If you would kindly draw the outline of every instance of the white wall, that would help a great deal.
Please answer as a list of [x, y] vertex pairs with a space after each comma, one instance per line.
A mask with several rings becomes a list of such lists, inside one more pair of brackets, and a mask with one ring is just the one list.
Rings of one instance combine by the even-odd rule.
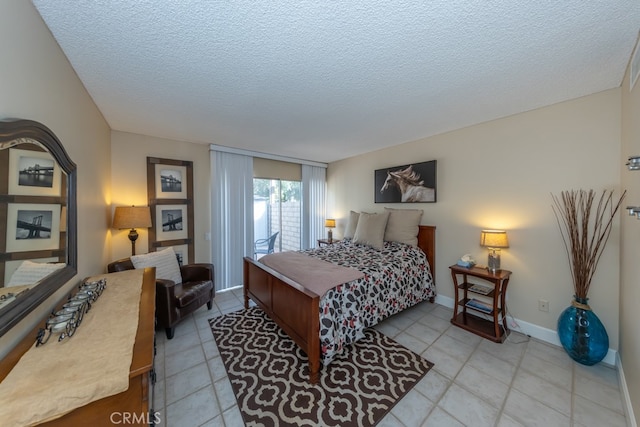
[[[621, 100], [620, 89], [614, 89], [578, 99], [385, 149], [330, 164], [327, 171], [329, 200], [327, 216], [339, 218], [337, 233], [342, 233], [349, 210], [383, 211], [384, 206], [424, 209], [422, 224], [437, 225], [436, 285], [438, 293], [450, 298], [454, 296], [449, 268], [463, 253], [472, 253], [479, 263], [486, 264], [487, 251], [479, 246], [480, 230], [484, 228], [507, 229], [511, 248], [502, 251], [502, 267], [513, 272], [507, 295], [509, 311], [515, 318], [555, 331], [558, 316], [571, 302], [573, 288], [566, 254], [551, 206], [551, 194], [570, 189], [620, 190], [620, 134]], [[374, 203], [373, 170], [437, 159], [437, 203], [383, 205]], [[604, 323], [610, 336], [610, 348], [618, 348], [619, 256], [619, 228], [616, 224], [589, 293], [591, 306]], [[550, 312], [537, 310], [540, 297], [548, 300]]]
[[[112, 175], [112, 206], [148, 206], [147, 187], [147, 157], [154, 157], [189, 161], [193, 161], [194, 177], [194, 224], [195, 262], [211, 262], [211, 243], [205, 240], [205, 233], [210, 232], [210, 168], [209, 145], [184, 142], [159, 138], [124, 132], [113, 131], [111, 139], [112, 149], [111, 153]], [[131, 243], [127, 236], [129, 231], [111, 229], [112, 239], [111, 259], [114, 260], [131, 256]], [[148, 253], [148, 230], [138, 229], [139, 237], [136, 243], [136, 254]]]
[[0, 358], [29, 330], [82, 278], [103, 272], [109, 259], [110, 243], [107, 232], [109, 219], [108, 206], [110, 195], [110, 129], [31, 2], [22, 0], [1, 0], [0, 5], [0, 50], [0, 118], [19, 118], [36, 120], [50, 128], [58, 137], [77, 166], [78, 180], [78, 275], [58, 292], [9, 332], [0, 338]]

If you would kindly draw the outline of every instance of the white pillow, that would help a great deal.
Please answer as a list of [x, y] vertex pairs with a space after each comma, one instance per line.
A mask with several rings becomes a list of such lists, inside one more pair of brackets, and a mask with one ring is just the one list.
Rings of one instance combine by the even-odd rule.
[[388, 212], [382, 213], [377, 213], [373, 214], [369, 213], [361, 212], [358, 221], [353, 240], [354, 243], [362, 244], [376, 248], [381, 249], [383, 248], [384, 244], [383, 238], [389, 214]]
[[131, 256], [131, 260], [135, 268], [138, 269], [149, 267], [156, 267], [156, 278], [171, 280], [177, 284], [182, 282], [182, 279], [178, 262], [173, 248], [169, 247], [169, 248], [159, 251], [141, 255], [137, 255]]
[[359, 217], [359, 213], [358, 212], [350, 211], [350, 213], [346, 227], [344, 233], [343, 238], [348, 238], [353, 239], [356, 230]]
[[385, 208], [385, 210], [389, 212], [389, 218], [386, 227], [384, 238], [385, 241], [392, 241], [404, 243], [415, 247], [418, 243], [418, 239], [419, 225], [423, 214], [423, 210], [413, 209], [401, 209]]
[[39, 263], [26, 260], [21, 263], [21, 264], [15, 271], [11, 277], [7, 286], [27, 285], [36, 283], [53, 272], [66, 266], [66, 263]]

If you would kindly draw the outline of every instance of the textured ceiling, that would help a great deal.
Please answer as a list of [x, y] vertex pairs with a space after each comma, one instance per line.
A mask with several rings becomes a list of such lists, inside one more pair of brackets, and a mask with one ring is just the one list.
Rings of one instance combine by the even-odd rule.
[[640, 2], [636, 0], [611, 0], [607, 1], [559, 0], [431, 0], [355, 0], [342, 2], [326, 0], [250, 1], [162, 0], [32, 0], [112, 129], [173, 139], [222, 145], [317, 161], [328, 162], [620, 86], [640, 28]]

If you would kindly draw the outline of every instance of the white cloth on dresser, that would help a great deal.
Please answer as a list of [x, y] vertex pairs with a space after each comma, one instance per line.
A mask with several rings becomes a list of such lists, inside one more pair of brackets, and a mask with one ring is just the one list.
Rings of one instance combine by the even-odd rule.
[[130, 368], [138, 325], [140, 299], [144, 270], [131, 270], [93, 277], [89, 281], [97, 280], [103, 277], [107, 279], [107, 287], [84, 317], [74, 335], [58, 343], [56, 335], [52, 335], [47, 343], [39, 347], [32, 346], [0, 384], [0, 401], [4, 402], [0, 407], [0, 425], [5, 427], [33, 425], [58, 418], [71, 411], [92, 402], [128, 390]]

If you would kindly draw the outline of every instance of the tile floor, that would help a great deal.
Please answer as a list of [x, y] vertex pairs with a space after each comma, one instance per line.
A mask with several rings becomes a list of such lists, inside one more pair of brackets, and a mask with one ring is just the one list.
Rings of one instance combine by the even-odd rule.
[[[603, 365], [586, 367], [573, 362], [562, 349], [513, 332], [505, 344], [496, 344], [451, 325], [451, 309], [426, 302], [382, 322], [378, 329], [434, 363], [435, 367], [406, 395], [378, 425], [382, 427], [393, 426], [447, 426], [510, 426], [572, 426], [576, 427], [627, 426], [616, 370]], [[179, 324], [173, 340], [167, 340], [163, 331], [157, 331], [156, 382], [153, 408], [160, 413], [161, 426], [175, 427], [202, 426], [244, 426], [228, 378], [211, 333], [207, 319], [242, 308], [242, 289], [234, 289], [216, 294], [214, 308], [208, 312], [205, 306]]]

